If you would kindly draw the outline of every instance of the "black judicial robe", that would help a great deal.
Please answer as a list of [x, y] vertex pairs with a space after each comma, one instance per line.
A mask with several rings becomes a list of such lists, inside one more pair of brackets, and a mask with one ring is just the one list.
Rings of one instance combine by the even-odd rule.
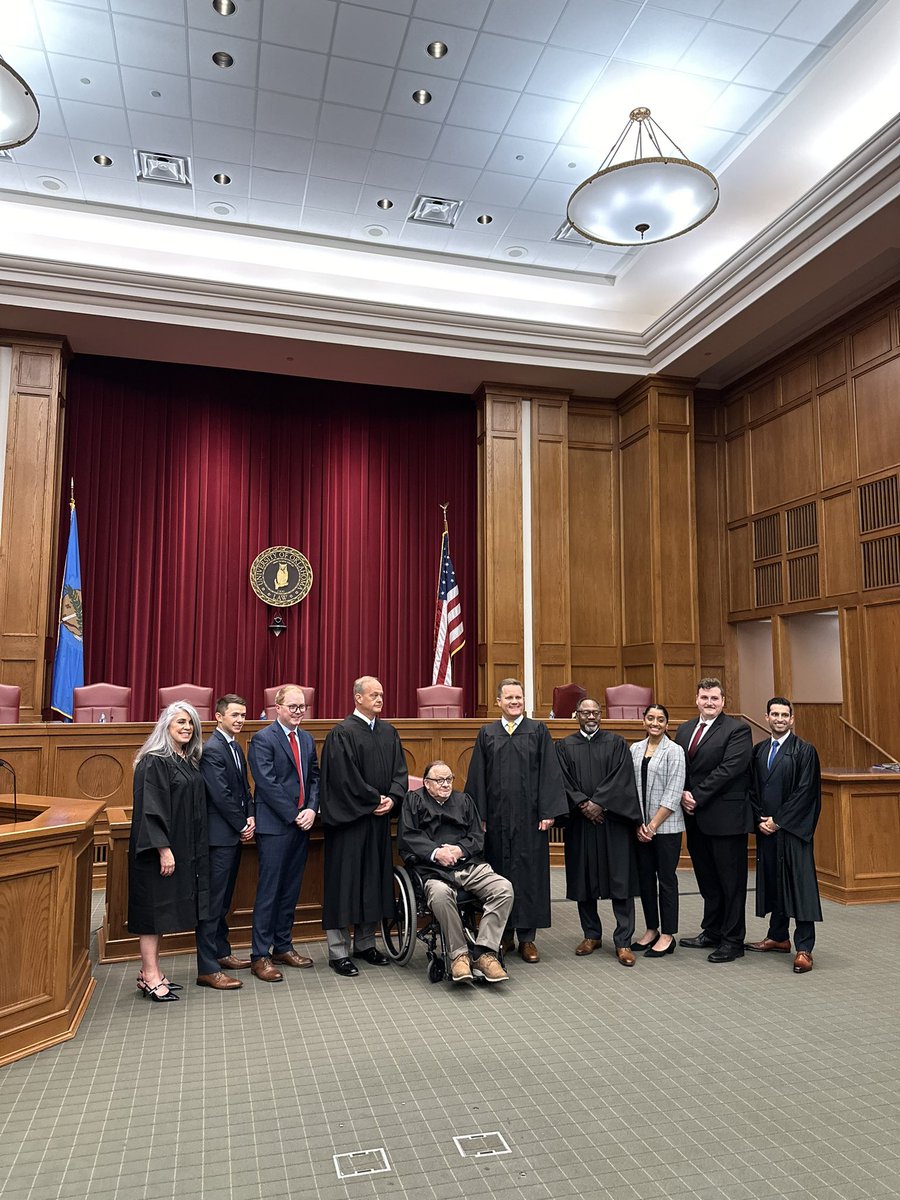
[[[199, 770], [178, 756], [148, 754], [138, 764], [134, 771], [132, 820], [129, 849], [128, 929], [135, 934], [167, 933], [193, 930], [200, 920], [208, 917], [209, 863], [205, 784]], [[166, 878], [160, 874], [159, 848], [171, 848], [175, 862], [174, 873]]]
[[[330, 730], [324, 743], [320, 767], [320, 813], [324, 828], [324, 876], [323, 929], [340, 929], [352, 924], [377, 922], [393, 913], [391, 816], [397, 814], [408, 787], [408, 773], [399, 737], [394, 727], [376, 718], [374, 730], [353, 714]], [[372, 815], [383, 794], [394, 799], [393, 812], [377, 817]]]
[[509, 926], [525, 929], [551, 926], [549, 847], [548, 834], [537, 829], [541, 820], [560, 817], [568, 808], [559, 763], [549, 731], [543, 723], [525, 717], [510, 736], [501, 720], [482, 727], [476, 739], [465, 788], [486, 824], [484, 857], [494, 870], [511, 881], [516, 895]]
[[[598, 730], [589, 740], [580, 731], [555, 744], [564, 777], [570, 813], [565, 832], [565, 852], [567, 895], [570, 900], [585, 901], [606, 898], [624, 899], [639, 894], [636, 853], [636, 826], [642, 818], [632, 759], [627, 743], [618, 735]], [[589, 799], [606, 811], [605, 821], [599, 826], [588, 820], [577, 806]]]
[[821, 810], [821, 782], [819, 758], [814, 746], [790, 733], [774, 759], [771, 772], [766, 767], [772, 740], [767, 739], [754, 746], [752, 762], [752, 803], [756, 825], [763, 817], [771, 816], [780, 829], [773, 835], [757, 833], [756, 915], [762, 917], [775, 910], [801, 921], [822, 921], [822, 915], [814, 859], [813, 838]]

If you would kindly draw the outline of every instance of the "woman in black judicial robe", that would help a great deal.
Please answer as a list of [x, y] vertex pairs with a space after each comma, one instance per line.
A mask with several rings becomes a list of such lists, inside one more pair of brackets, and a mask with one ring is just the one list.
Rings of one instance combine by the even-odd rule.
[[138, 986], [145, 996], [157, 1001], [179, 999], [172, 986], [164, 976], [159, 963], [160, 934], [195, 929], [198, 921], [208, 915], [208, 854], [205, 787], [198, 767], [202, 746], [200, 720], [193, 706], [180, 700], [168, 706], [135, 758], [132, 819], [129, 850], [128, 930], [139, 935], [141, 962]]

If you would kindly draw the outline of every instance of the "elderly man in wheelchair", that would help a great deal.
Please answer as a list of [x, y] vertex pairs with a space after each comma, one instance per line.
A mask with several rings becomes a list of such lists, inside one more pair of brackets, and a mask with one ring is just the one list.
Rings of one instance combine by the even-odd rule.
[[[402, 868], [395, 869], [395, 887], [399, 884], [398, 906], [407, 908], [407, 915], [385, 940], [386, 948], [396, 961], [410, 961], [416, 938], [416, 906], [408, 913], [412, 901], [403, 894], [411, 882], [415, 893], [415, 875], [421, 879], [425, 902], [439, 924], [445, 951], [443, 964], [453, 984], [472, 984], [476, 977], [490, 984], [508, 980], [500, 955], [500, 944], [514, 900], [512, 883], [492, 870], [482, 857], [484, 838], [481, 819], [470, 796], [453, 788], [453, 775], [445, 762], [435, 761], [425, 768], [422, 787], [406, 793], [398, 823], [398, 849], [411, 877], [399, 878]], [[430, 978], [435, 981], [443, 976], [434, 947], [435, 939], [432, 935]], [[478, 925], [466, 910], [473, 908], [473, 896], [483, 910]]]

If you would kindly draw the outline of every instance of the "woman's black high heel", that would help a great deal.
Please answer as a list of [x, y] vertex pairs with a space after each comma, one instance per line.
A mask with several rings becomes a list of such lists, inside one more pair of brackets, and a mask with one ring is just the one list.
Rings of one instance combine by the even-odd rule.
[[176, 1001], [181, 998], [172, 991], [168, 991], [164, 994], [159, 994], [159, 989], [166, 986], [165, 981], [161, 980], [158, 984], [152, 987], [142, 980], [140, 985], [143, 998], [148, 998], [155, 1002], [163, 1002]]

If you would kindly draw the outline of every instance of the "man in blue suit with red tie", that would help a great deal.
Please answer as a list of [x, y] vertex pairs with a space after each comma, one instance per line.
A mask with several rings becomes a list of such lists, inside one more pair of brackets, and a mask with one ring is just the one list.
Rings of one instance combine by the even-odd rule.
[[313, 738], [299, 727], [306, 711], [304, 691], [297, 685], [284, 685], [277, 691], [275, 701], [276, 721], [252, 737], [248, 757], [255, 784], [256, 830], [259, 871], [252, 926], [251, 971], [264, 982], [280, 982], [283, 976], [274, 963], [297, 968], [312, 967], [312, 960], [299, 954], [292, 945], [292, 929], [308, 851], [309, 835], [318, 807], [319, 771]]
[[204, 746], [200, 762], [200, 770], [206, 786], [209, 853], [209, 916], [197, 926], [196, 935], [198, 971], [197, 984], [219, 990], [236, 990], [242, 986], [241, 981], [227, 974], [226, 970], [247, 969], [251, 960], [235, 957], [230, 946], [226, 916], [230, 908], [240, 863], [241, 845], [254, 837], [254, 810], [243, 752], [236, 739], [243, 727], [246, 716], [246, 701], [236, 694], [227, 694], [216, 700], [215, 713], [217, 727]]

